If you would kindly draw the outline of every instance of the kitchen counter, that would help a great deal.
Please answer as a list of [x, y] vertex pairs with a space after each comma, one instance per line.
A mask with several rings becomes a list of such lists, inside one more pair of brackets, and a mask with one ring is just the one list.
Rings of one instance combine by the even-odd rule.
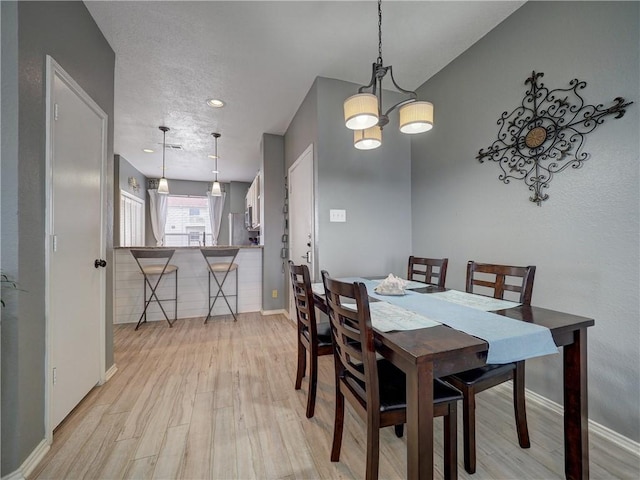
[[[183, 318], [205, 317], [208, 311], [208, 266], [198, 246], [187, 247], [114, 247], [114, 260], [115, 281], [114, 290], [114, 323], [137, 323], [143, 308], [143, 277], [129, 249], [150, 249], [167, 248], [176, 250], [170, 262], [178, 267], [178, 319]], [[239, 313], [260, 311], [262, 307], [262, 246], [244, 245], [235, 247], [227, 246], [207, 247], [203, 248], [240, 248], [235, 261], [238, 266], [238, 309]], [[163, 277], [157, 292], [159, 299], [173, 297], [175, 287], [173, 274]], [[165, 321], [161, 311], [156, 302], [152, 302], [147, 311], [148, 321]], [[221, 296], [216, 303], [213, 314], [217, 315], [230, 314], [227, 306]], [[225, 294], [233, 294], [235, 290], [235, 273], [231, 271], [225, 283]], [[162, 302], [167, 313], [173, 312], [173, 302]], [[229, 303], [235, 307], [235, 299], [229, 298]], [[215, 293], [215, 283], [212, 279], [212, 292]]]
[[114, 250], [124, 250], [137, 249], [142, 250], [163, 249], [186, 250], [199, 250], [200, 248], [217, 249], [239, 248], [242, 249], [261, 249], [264, 247], [261, 245], [219, 245], [217, 246], [207, 246], [203, 247], [199, 246], [178, 246], [164, 247], [150, 246], [128, 247], [114, 247]]

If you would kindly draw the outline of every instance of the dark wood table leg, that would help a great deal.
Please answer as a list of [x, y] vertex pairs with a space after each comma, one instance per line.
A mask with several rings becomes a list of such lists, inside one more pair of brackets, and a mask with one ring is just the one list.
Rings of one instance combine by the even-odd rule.
[[565, 452], [565, 475], [568, 480], [589, 479], [588, 423], [587, 361], [587, 332], [585, 327], [574, 332], [574, 342], [563, 347], [564, 371], [564, 430]]
[[407, 384], [407, 478], [411, 480], [419, 479], [424, 480], [433, 480], [433, 366], [430, 362], [416, 365], [414, 371], [406, 372]]

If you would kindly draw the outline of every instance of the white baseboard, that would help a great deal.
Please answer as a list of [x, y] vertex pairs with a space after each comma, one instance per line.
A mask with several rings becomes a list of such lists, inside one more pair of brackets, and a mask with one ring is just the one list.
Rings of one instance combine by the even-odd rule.
[[37, 466], [50, 448], [50, 446], [44, 438], [39, 445], [34, 450], [17, 470], [2, 478], [1, 480], [23, 480], [29, 476]]
[[287, 316], [288, 318], [288, 313], [286, 310], [282, 309], [277, 309], [279, 310], [262, 310], [260, 311], [261, 315], [266, 316], [281, 314]]
[[114, 363], [107, 371], [105, 374], [105, 383], [109, 381], [117, 371], [117, 365]]
[[[640, 462], [640, 443], [634, 441], [616, 432], [609, 428], [589, 419], [588, 424], [589, 433], [596, 435], [637, 456]], [[526, 389], [526, 393], [527, 401], [533, 402], [562, 416], [564, 415], [564, 407], [561, 405], [533, 391]], [[506, 382], [496, 387], [512, 392], [511, 382]]]

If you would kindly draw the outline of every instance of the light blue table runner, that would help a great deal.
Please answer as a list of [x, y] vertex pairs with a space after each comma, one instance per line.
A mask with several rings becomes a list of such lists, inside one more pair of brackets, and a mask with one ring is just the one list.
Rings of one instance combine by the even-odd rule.
[[356, 277], [339, 279], [345, 282], [363, 282], [367, 288], [368, 295], [379, 300], [394, 304], [449, 326], [455, 329], [485, 340], [489, 345], [487, 363], [502, 364], [559, 352], [553, 340], [550, 330], [545, 327], [513, 319], [500, 315], [471, 308], [445, 301], [431, 295], [418, 293], [407, 290], [404, 296], [393, 296], [379, 295], [374, 292], [376, 282]]

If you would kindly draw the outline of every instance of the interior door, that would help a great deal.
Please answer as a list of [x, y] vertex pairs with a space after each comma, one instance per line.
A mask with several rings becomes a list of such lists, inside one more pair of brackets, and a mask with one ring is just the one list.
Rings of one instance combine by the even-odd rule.
[[49, 426], [52, 431], [101, 379], [104, 374], [105, 269], [100, 261], [105, 257], [105, 248], [102, 213], [104, 185], [104, 165], [106, 153], [107, 116], [53, 60], [48, 58], [48, 107], [49, 112], [48, 163], [48, 268], [47, 295], [49, 358], [48, 380], [49, 394]]
[[[314, 222], [314, 200], [313, 145], [310, 145], [289, 169], [288, 173], [289, 217], [289, 234], [290, 246], [289, 257], [296, 265], [304, 263], [308, 266], [312, 282], [315, 278], [314, 263], [314, 247], [315, 243]], [[295, 308], [290, 281], [289, 282], [289, 316], [293, 319], [295, 315]]]

